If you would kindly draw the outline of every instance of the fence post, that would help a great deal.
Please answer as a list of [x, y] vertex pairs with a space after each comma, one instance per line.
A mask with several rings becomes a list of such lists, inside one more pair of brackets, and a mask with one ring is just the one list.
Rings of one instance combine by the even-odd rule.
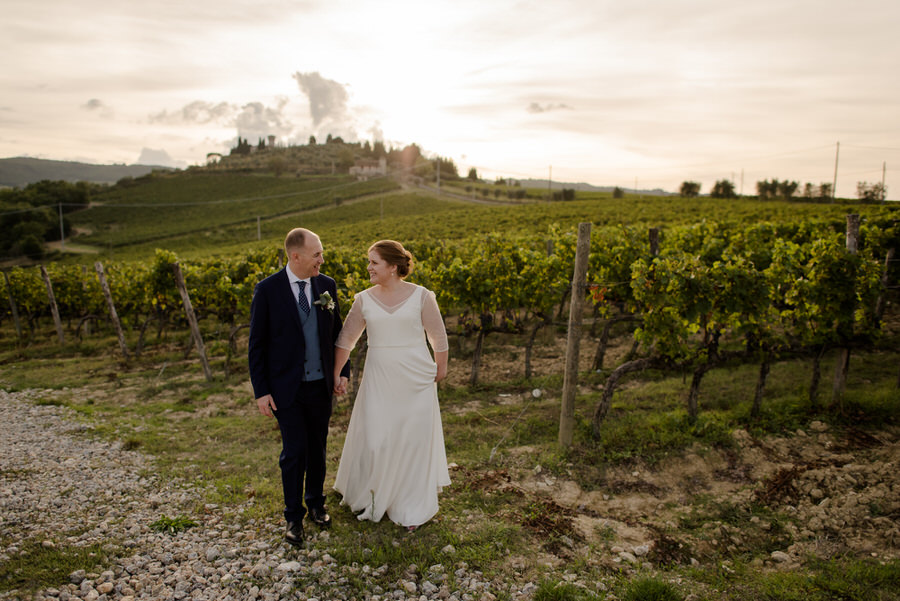
[[[834, 375], [832, 398], [832, 406], [842, 407], [843, 394], [846, 386], [847, 373], [849, 369], [849, 365], [851, 350], [849, 345], [839, 349]], [[846, 218], [846, 248], [850, 253], [855, 254], [858, 252], [860, 217], [858, 214], [849, 214]]]
[[101, 287], [102, 292], [106, 300], [113, 323], [116, 330], [119, 344], [123, 357], [127, 360], [129, 356], [121, 323], [118, 317], [117, 313], [108, 283], [106, 279], [102, 262], [98, 261], [95, 264], [95, 268]]
[[47, 272], [43, 265], [39, 265], [40, 273], [46, 287], [51, 310], [60, 344], [64, 344], [64, 334], [58, 308], [53, 291], [51, 281]]
[[573, 440], [575, 421], [574, 410], [579, 360], [579, 350], [583, 312], [584, 293], [590, 246], [591, 223], [579, 223], [569, 315], [565, 371], [560, 415], [559, 442], [561, 446], [571, 447]]
[[[82, 272], [82, 289], [85, 294], [89, 293], [88, 292], [87, 273], [87, 268], [86, 264], [81, 266]], [[84, 319], [84, 326], [85, 334], [89, 336], [91, 335], [91, 323], [89, 319]]]
[[659, 252], [659, 228], [650, 228], [648, 233], [649, 239], [650, 253], [652, 257], [658, 256]]
[[186, 315], [190, 325], [192, 336], [198, 351], [207, 382], [212, 381], [212, 376], [199, 327], [186, 287], [183, 275], [178, 262], [174, 262], [173, 267], [176, 285], [181, 296], [183, 303]]

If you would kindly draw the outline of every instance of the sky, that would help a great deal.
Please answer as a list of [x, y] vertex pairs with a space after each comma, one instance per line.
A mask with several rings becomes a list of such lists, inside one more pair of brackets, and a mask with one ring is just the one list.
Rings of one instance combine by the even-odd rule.
[[313, 135], [321, 144], [329, 134], [351, 141], [382, 141], [390, 148], [416, 143], [426, 156], [451, 158], [464, 176], [472, 166], [485, 179], [505, 177], [676, 191], [684, 180], [700, 182], [705, 194], [717, 180], [732, 180], [737, 191], [753, 195], [757, 181], [767, 179], [836, 184], [838, 196], [855, 198], [857, 182], [886, 183], [889, 198], [900, 198], [900, 42], [900, 3], [895, 0], [755, 0], [751, 3], [716, 0], [378, 0], [191, 0], [0, 0], [0, 157], [24, 156], [107, 164], [204, 165], [210, 152], [227, 153], [240, 135], [252, 142], [273, 134], [278, 144], [306, 144]]

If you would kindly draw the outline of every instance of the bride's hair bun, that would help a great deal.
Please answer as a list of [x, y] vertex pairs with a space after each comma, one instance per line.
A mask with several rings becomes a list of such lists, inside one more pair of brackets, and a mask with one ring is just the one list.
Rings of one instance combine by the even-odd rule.
[[414, 264], [412, 254], [408, 251], [398, 242], [391, 240], [382, 240], [375, 243], [369, 248], [369, 252], [373, 251], [377, 252], [381, 259], [393, 266], [396, 266], [398, 276], [402, 278], [406, 277], [412, 272]]

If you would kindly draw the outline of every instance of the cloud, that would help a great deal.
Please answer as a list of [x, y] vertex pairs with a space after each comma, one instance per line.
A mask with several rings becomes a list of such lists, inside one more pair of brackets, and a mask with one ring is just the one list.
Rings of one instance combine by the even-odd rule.
[[186, 166], [185, 161], [176, 161], [164, 149], [152, 149], [144, 147], [136, 164], [147, 165], [151, 165], [182, 168]]
[[384, 133], [381, 126], [381, 123], [376, 121], [370, 128], [368, 133], [370, 134], [373, 141], [377, 141], [384, 142], [385, 138]]
[[541, 105], [536, 102], [532, 102], [526, 107], [526, 111], [533, 114], [537, 114], [547, 112], [558, 110], [571, 110], [573, 108], [563, 103]]
[[90, 98], [82, 107], [83, 109], [92, 112], [96, 112], [103, 118], [112, 118], [114, 114], [113, 110], [105, 105], [102, 101], [96, 98]]
[[268, 107], [260, 102], [252, 102], [245, 104], [235, 118], [235, 124], [238, 134], [246, 138], [261, 138], [270, 135], [276, 135], [282, 137], [286, 137], [290, 135], [294, 128], [292, 124], [284, 114], [284, 109], [288, 102], [286, 98], [280, 98], [276, 107]]
[[319, 126], [325, 118], [337, 121], [345, 120], [347, 116], [347, 105], [349, 94], [343, 85], [333, 80], [323, 78], [318, 72], [306, 73], [297, 72], [293, 76], [303, 93], [309, 98], [310, 112], [314, 125]]
[[286, 114], [288, 98], [282, 97], [277, 99], [275, 105], [271, 106], [259, 101], [254, 101], [241, 105], [224, 102], [215, 103], [203, 101], [194, 101], [172, 112], [165, 110], [149, 116], [149, 122], [173, 125], [216, 125], [228, 128], [234, 128], [239, 136], [250, 139], [263, 138], [269, 135], [274, 135], [284, 138], [288, 137], [294, 130], [294, 125]]
[[204, 125], [212, 123], [228, 125], [233, 124], [235, 117], [241, 109], [237, 106], [226, 102], [213, 103], [198, 100], [190, 103], [170, 114], [166, 109], [149, 117], [150, 123], [183, 124], [187, 123]]

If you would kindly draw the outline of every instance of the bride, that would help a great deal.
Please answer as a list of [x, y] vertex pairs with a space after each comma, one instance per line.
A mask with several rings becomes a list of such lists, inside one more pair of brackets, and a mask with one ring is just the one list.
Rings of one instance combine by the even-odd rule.
[[[412, 270], [411, 254], [397, 241], [383, 240], [372, 245], [368, 252], [368, 272], [373, 286], [356, 295], [335, 345], [335, 365], [344, 365], [363, 331], [367, 329], [368, 349], [361, 382], [353, 408], [334, 486], [359, 519], [378, 522], [386, 513], [390, 520], [412, 531], [432, 518], [438, 512], [438, 492], [450, 484], [436, 386], [446, 375], [449, 349], [443, 321], [433, 292], [403, 280]], [[335, 393], [346, 393], [346, 387], [337, 385]], [[433, 358], [426, 345], [426, 338], [433, 351]]]

